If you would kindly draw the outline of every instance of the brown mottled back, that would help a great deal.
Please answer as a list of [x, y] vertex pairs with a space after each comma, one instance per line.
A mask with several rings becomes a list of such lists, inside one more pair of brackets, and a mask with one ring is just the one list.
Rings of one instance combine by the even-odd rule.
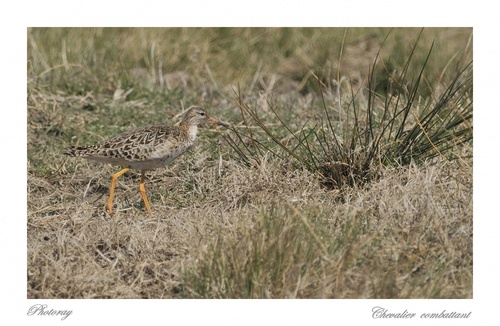
[[70, 156], [81, 157], [106, 163], [115, 164], [136, 169], [145, 170], [161, 167], [169, 163], [179, 156], [194, 144], [198, 131], [198, 126], [209, 120], [207, 113], [200, 107], [191, 107], [185, 114], [183, 119], [179, 126], [149, 126], [126, 132], [116, 136], [101, 144], [88, 146], [72, 146], [68, 148], [66, 154]]

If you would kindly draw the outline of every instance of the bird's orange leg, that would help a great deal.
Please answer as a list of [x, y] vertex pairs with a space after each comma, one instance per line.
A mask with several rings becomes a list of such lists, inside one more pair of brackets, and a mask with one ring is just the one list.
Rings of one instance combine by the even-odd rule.
[[146, 192], [144, 184], [144, 171], [141, 171], [140, 191], [142, 197], [146, 208], [149, 214], [153, 213], [152, 212], [149, 202], [146, 195]]
[[113, 175], [112, 180], [110, 191], [110, 196], [107, 205], [107, 210], [111, 217], [112, 216], [113, 218], [113, 214], [112, 209], [114, 197], [115, 187], [117, 180], [119, 177], [130, 170], [129, 168], [125, 168]]

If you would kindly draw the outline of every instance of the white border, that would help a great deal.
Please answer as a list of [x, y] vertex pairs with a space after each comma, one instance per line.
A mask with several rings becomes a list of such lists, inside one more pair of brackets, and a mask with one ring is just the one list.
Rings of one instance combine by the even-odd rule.
[[[0, 32], [2, 41], [0, 85], [3, 115], [1, 121], [2, 156], [0, 170], [5, 180], [0, 188], [3, 207], [1, 233], [2, 249], [0, 325], [54, 324], [54, 318], [37, 318], [25, 316], [29, 307], [38, 302], [48, 304], [52, 309], [73, 309], [73, 314], [61, 323], [75, 325], [104, 324], [122, 325], [152, 323], [173, 324], [209, 324], [215, 322], [219, 325], [303, 325], [371, 322], [386, 323], [371, 318], [371, 307], [384, 305], [392, 311], [433, 311], [448, 310], [473, 311], [471, 320], [407, 321], [386, 321], [393, 324], [470, 324], [492, 325], [497, 318], [495, 295], [499, 292], [496, 263], [498, 259], [500, 217], [498, 213], [500, 148], [497, 142], [499, 114], [498, 101], [499, 88], [498, 11], [491, 0], [487, 6], [479, 2], [462, 1], [444, 2], [423, 0], [410, 2], [361, 0], [340, 2], [312, 0], [265, 1], [259, 0], [241, 2], [231, 1], [149, 1], [75, 1], [60, 0], [56, 1], [20, 1], [3, 4], [1, 16], [2, 28]], [[470, 300], [26, 300], [26, 293], [26, 76], [26, 30], [27, 26], [159, 26], [328, 26], [332, 27], [361, 26], [437, 26], [474, 27], [474, 89], [475, 93], [474, 172], [474, 299]]]

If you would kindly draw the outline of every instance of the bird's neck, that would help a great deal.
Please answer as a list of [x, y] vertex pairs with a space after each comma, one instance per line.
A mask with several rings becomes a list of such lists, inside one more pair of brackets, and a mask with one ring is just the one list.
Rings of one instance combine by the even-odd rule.
[[187, 133], [188, 137], [191, 141], [193, 141], [195, 140], [198, 133], [198, 126], [196, 125], [189, 125], [184, 124], [180, 125], [180, 128]]

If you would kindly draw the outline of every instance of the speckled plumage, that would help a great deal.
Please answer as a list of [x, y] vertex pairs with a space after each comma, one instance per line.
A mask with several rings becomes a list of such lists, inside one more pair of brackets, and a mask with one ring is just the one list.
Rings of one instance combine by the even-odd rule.
[[185, 114], [179, 126], [147, 126], [118, 135], [101, 144], [88, 146], [70, 146], [65, 154], [75, 157], [80, 157], [105, 163], [120, 165], [125, 168], [113, 176], [108, 205], [108, 211], [112, 216], [112, 205], [114, 194], [114, 189], [117, 178], [131, 168], [141, 170], [141, 194], [147, 209], [151, 212], [144, 190], [144, 171], [165, 166], [184, 153], [187, 149], [193, 145], [198, 133], [198, 126], [208, 121], [213, 124], [224, 124], [208, 116], [205, 110], [200, 107], [195, 106], [189, 108]]
[[190, 147], [194, 144], [198, 131], [198, 125], [202, 124], [209, 120], [205, 111], [199, 107], [191, 107], [186, 113], [182, 121], [179, 126], [148, 126], [126, 132], [116, 136], [101, 144], [88, 146], [72, 146], [68, 148], [67, 155], [72, 156], [81, 157], [106, 163], [114, 164], [135, 169], [144, 170], [158, 168], [169, 163], [186, 151]]

